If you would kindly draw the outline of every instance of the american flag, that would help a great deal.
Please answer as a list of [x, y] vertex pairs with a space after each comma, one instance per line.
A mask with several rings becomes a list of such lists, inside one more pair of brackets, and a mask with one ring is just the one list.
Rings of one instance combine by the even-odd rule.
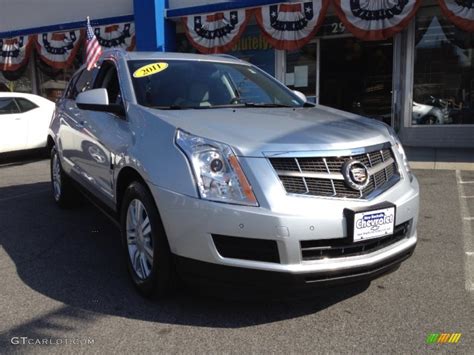
[[86, 54], [86, 58], [87, 70], [90, 71], [96, 64], [102, 53], [102, 48], [99, 43], [97, 39], [91, 26], [89, 17], [87, 17], [87, 37]]

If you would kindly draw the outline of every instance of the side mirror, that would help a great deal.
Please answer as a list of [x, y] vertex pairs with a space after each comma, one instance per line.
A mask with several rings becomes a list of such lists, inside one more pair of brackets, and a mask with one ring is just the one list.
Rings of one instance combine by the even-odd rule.
[[299, 91], [295, 90], [293, 90], [293, 93], [306, 103], [308, 101], [306, 95]]
[[125, 116], [125, 111], [123, 106], [119, 104], [110, 104], [107, 91], [105, 88], [99, 88], [86, 91], [78, 94], [76, 98], [76, 103], [78, 108], [85, 110], [113, 113], [120, 116]]

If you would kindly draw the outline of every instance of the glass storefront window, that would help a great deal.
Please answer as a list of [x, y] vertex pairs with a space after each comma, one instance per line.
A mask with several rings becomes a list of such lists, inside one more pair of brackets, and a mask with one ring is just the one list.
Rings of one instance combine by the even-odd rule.
[[[27, 93], [32, 93], [36, 92], [41, 96], [55, 102], [61, 97], [63, 92], [66, 87], [69, 80], [74, 73], [82, 64], [83, 55], [79, 51], [72, 65], [66, 69], [55, 69], [42, 62], [36, 55], [32, 54], [27, 65], [14, 72], [8, 72], [0, 71], [0, 91], [7, 91]], [[36, 82], [37, 87], [34, 87], [34, 77], [37, 79]]]
[[65, 69], [55, 69], [43, 62], [40, 58], [35, 57], [37, 70], [40, 95], [56, 103], [61, 97], [72, 75], [79, 69], [82, 64], [84, 55], [81, 51], [85, 50], [82, 48], [77, 54], [71, 66]]
[[232, 55], [238, 58], [249, 62], [273, 76], [275, 75], [275, 52], [272, 46], [266, 41], [257, 25], [249, 25], [240, 39], [228, 54]]
[[354, 38], [337, 18], [329, 16], [325, 21], [318, 34], [317, 38], [311, 43], [295, 51], [288, 51], [286, 55], [286, 68], [285, 83], [289, 88], [303, 92], [310, 101], [379, 120], [391, 125], [392, 113], [393, 53], [393, 39], [377, 42], [365, 42]]
[[0, 91], [7, 91], [27, 93], [31, 93], [33, 89], [32, 78], [33, 69], [31, 59], [27, 65], [14, 72], [8, 72], [0, 71]]
[[294, 51], [288, 51], [286, 57], [286, 66], [285, 83], [290, 89], [299, 91], [305, 94], [310, 102], [316, 102], [316, 83], [317, 47], [317, 43], [310, 43], [298, 50]]
[[412, 125], [474, 124], [474, 35], [460, 30], [442, 16], [441, 11], [438, 6], [421, 8], [416, 17], [416, 39], [413, 98]]
[[344, 38], [337, 38], [321, 39], [320, 60], [320, 104], [359, 114], [368, 117], [374, 118], [391, 124], [392, 104], [393, 51], [393, 40], [377, 42], [364, 42], [352, 37]]

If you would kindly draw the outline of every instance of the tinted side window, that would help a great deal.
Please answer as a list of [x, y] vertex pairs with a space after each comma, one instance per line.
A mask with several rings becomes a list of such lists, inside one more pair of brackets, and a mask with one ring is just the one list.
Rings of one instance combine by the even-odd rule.
[[14, 98], [0, 98], [0, 115], [5, 114], [10, 114], [19, 113], [20, 111], [16, 103], [15, 102]]
[[104, 62], [101, 67], [94, 84], [94, 88], [105, 88], [107, 91], [110, 104], [120, 104], [122, 101], [120, 88], [119, 81], [116, 68], [114, 64], [110, 62]]
[[82, 72], [78, 74], [77, 78], [72, 79], [70, 88], [68, 88], [68, 93], [67, 91], [66, 97], [74, 100], [77, 96], [78, 94], [87, 90], [90, 89], [93, 75], [94, 71], [90, 71], [84, 70]]
[[30, 101], [24, 98], [16, 98], [16, 101], [18, 105], [20, 108], [21, 112], [27, 112], [34, 109], [38, 107], [37, 105]]
[[78, 78], [82, 72], [78, 73], [76, 73], [70, 80], [68, 85], [64, 93], [64, 96], [62, 97], [69, 99], [74, 99], [73, 95], [74, 91], [74, 87], [76, 82]]

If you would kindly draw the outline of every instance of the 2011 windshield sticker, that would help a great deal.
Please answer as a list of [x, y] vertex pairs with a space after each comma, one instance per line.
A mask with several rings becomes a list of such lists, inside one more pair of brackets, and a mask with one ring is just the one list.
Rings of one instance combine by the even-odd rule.
[[168, 63], [160, 62], [149, 64], [147, 65], [139, 68], [133, 73], [133, 77], [136, 78], [140, 78], [156, 74], [168, 68]]

